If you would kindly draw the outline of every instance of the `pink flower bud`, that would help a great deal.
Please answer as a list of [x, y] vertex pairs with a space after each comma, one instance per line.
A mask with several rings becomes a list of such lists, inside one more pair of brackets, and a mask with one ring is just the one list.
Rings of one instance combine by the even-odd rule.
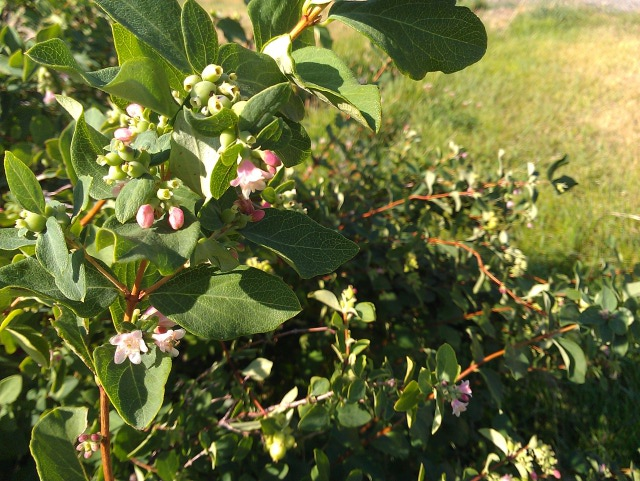
[[509, 209], [513, 209], [514, 205], [515, 207], [515, 202], [511, 200], [510, 200], [506, 202], [506, 208]]
[[119, 128], [115, 130], [114, 134], [114, 138], [124, 143], [122, 144], [128, 145], [133, 139], [135, 134], [134, 133], [131, 129], [127, 128]]
[[89, 435], [85, 434], [81, 434], [78, 438], [78, 442], [81, 443], [83, 443], [89, 439]]
[[169, 218], [168, 216], [169, 223], [174, 230], [179, 230], [183, 226], [184, 222], [184, 214], [182, 210], [178, 207], [172, 206], [169, 210]]
[[145, 204], [139, 207], [136, 217], [136, 219], [140, 227], [144, 229], [149, 228], [153, 225], [154, 219], [154, 208], [149, 204]]
[[137, 104], [134, 103], [127, 106], [126, 109], [127, 114], [131, 117], [137, 118], [141, 118], [143, 114], [144, 109], [141, 105]]
[[54, 92], [50, 90], [46, 90], [43, 100], [43, 103], [48, 106], [55, 104], [56, 100]]
[[90, 437], [91, 441], [96, 442], [100, 442], [102, 439], [102, 435], [98, 433], [93, 433], [95, 434], [91, 434]]
[[251, 219], [254, 223], [263, 219], [265, 215], [265, 211], [260, 209], [256, 209], [251, 215]]
[[264, 160], [265, 164], [274, 167], [279, 167], [282, 163], [277, 155], [271, 151], [265, 151], [264, 156]]

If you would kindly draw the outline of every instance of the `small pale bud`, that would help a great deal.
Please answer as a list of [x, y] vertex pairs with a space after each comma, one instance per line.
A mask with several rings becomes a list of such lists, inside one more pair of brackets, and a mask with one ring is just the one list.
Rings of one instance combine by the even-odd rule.
[[160, 188], [162, 189], [158, 189], [157, 194], [158, 199], [163, 200], [168, 200], [172, 198], [173, 194], [173, 193], [170, 189], [164, 188]]
[[121, 141], [126, 145], [130, 143], [133, 139], [135, 137], [135, 133], [130, 129], [128, 128], [120, 128], [115, 130], [114, 134], [114, 138]]
[[198, 75], [193, 75], [187, 76], [183, 82], [183, 86], [185, 90], [185, 91], [190, 92], [193, 88], [195, 84], [201, 81], [201, 77]]
[[206, 66], [202, 72], [202, 79], [210, 82], [214, 82], [218, 81], [223, 73], [223, 69], [220, 65], [211, 64]]
[[141, 228], [145, 229], [149, 228], [153, 225], [154, 219], [154, 208], [149, 204], [143, 204], [138, 210], [136, 217], [137, 222]]
[[169, 216], [168, 218], [170, 226], [175, 230], [179, 230], [184, 224], [184, 214], [182, 210], [178, 207], [172, 206], [169, 210]]
[[141, 105], [137, 104], [133, 103], [135, 104], [131, 104], [126, 107], [126, 111], [129, 116], [135, 118], [141, 118], [143, 117], [144, 109]]

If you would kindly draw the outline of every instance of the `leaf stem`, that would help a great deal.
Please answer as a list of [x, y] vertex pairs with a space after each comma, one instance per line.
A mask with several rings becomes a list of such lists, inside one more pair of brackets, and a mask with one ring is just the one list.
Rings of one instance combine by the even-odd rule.
[[124, 317], [124, 321], [127, 322], [131, 320], [134, 310], [137, 304], [141, 298], [140, 294], [141, 290], [140, 287], [143, 279], [144, 273], [149, 263], [149, 260], [143, 259], [140, 264], [137, 271], [135, 280], [130, 293], [126, 298], [127, 304], [126, 311]]
[[115, 481], [113, 474], [112, 468], [110, 448], [109, 408], [110, 405], [108, 397], [102, 385], [98, 385], [99, 389], [100, 407], [100, 430], [102, 437], [100, 447], [104, 480], [107, 481]]

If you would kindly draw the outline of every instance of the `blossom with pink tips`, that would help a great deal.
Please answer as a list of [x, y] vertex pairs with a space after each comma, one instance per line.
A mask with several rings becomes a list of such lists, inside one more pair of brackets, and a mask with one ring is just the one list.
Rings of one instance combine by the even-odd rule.
[[148, 348], [143, 338], [142, 330], [137, 330], [132, 332], [119, 334], [111, 338], [109, 343], [116, 346], [116, 351], [114, 357], [114, 362], [117, 364], [122, 364], [127, 357], [134, 364], [141, 364], [141, 352], [148, 352]]
[[170, 329], [163, 333], [156, 333], [152, 334], [152, 339], [153, 337], [155, 343], [161, 351], [167, 353], [172, 357], [176, 357], [179, 355], [179, 351], [174, 347], [178, 344], [179, 340], [183, 338], [186, 333], [185, 329], [180, 329], [174, 330]]
[[263, 190], [266, 188], [266, 184], [265, 180], [271, 179], [273, 174], [258, 168], [248, 159], [244, 159], [239, 163], [237, 170], [237, 178], [231, 181], [230, 185], [234, 187], [240, 187], [243, 195], [246, 199], [249, 199], [251, 193], [257, 190]]
[[133, 103], [135, 104], [131, 104], [126, 107], [126, 111], [129, 116], [135, 118], [142, 118], [143, 114], [145, 108], [138, 104]]
[[184, 213], [181, 208], [173, 206], [169, 210], [168, 221], [173, 230], [179, 230], [184, 224]]
[[156, 317], [158, 320], [158, 324], [155, 330], [156, 333], [163, 333], [172, 327], [176, 326], [176, 323], [157, 310], [155, 307], [152, 306], [147, 309], [143, 315], [143, 318], [149, 318]]
[[50, 90], [46, 90], [45, 94], [43, 98], [43, 103], [48, 106], [55, 104], [56, 100], [54, 92]]
[[129, 128], [123, 127], [124, 128], [119, 128], [114, 131], [114, 138], [124, 143], [122, 144], [128, 145], [132, 141], [135, 136], [135, 132]]
[[452, 411], [455, 416], [459, 417], [461, 413], [467, 410], [467, 407], [468, 403], [463, 402], [458, 399], [454, 399], [451, 403]]
[[471, 396], [472, 395], [472, 391], [469, 385], [469, 382], [470, 381], [466, 380], [461, 382], [458, 386], [456, 386], [459, 393], [465, 395]]
[[136, 215], [136, 220], [140, 227], [144, 229], [150, 228], [153, 224], [155, 218], [155, 214], [153, 206], [149, 204], [145, 204], [140, 206]]

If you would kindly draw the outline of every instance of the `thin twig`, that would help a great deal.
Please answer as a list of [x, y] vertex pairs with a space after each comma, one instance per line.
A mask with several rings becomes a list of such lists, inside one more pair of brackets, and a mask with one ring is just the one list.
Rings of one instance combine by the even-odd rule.
[[106, 200], [102, 199], [97, 201], [94, 205], [80, 221], [80, 225], [83, 227], [87, 225], [100, 211], [103, 206], [106, 202]]
[[103, 476], [105, 481], [115, 481], [112, 469], [110, 446], [109, 410], [110, 403], [107, 395], [102, 385], [99, 385], [100, 413], [100, 432], [102, 436], [100, 447], [102, 462]]

